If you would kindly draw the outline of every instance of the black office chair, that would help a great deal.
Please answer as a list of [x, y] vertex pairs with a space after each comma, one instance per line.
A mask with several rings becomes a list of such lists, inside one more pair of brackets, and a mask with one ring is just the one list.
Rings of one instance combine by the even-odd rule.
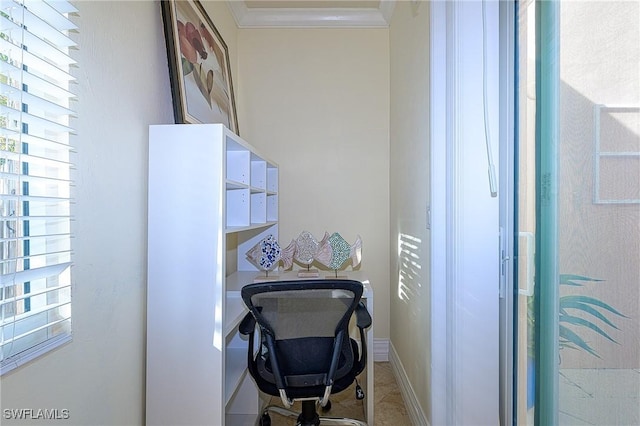
[[[355, 280], [333, 279], [309, 280], [267, 282], [251, 284], [242, 288], [241, 294], [244, 302], [250, 311], [240, 324], [240, 333], [249, 336], [248, 369], [259, 389], [267, 394], [280, 397], [285, 408], [271, 405], [263, 409], [260, 421], [261, 426], [271, 425], [269, 411], [297, 418], [297, 425], [316, 426], [326, 422], [366, 426], [365, 422], [353, 419], [319, 416], [316, 409], [318, 402], [325, 412], [331, 408], [329, 396], [349, 387], [366, 366], [366, 343], [364, 330], [371, 325], [371, 318], [365, 306], [360, 300], [363, 290], [363, 284]], [[349, 336], [349, 323], [354, 311], [356, 315], [356, 324], [359, 329], [361, 346]], [[260, 347], [254, 351], [254, 333], [257, 322], [260, 333]], [[295, 401], [302, 401], [301, 414], [289, 409]], [[357, 396], [360, 400], [365, 396], [357, 385]]]

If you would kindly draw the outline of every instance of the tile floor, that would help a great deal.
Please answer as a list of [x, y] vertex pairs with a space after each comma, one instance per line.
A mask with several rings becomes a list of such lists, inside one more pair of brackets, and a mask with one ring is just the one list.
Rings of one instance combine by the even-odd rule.
[[[374, 367], [374, 426], [412, 426], [389, 362], [375, 362]], [[332, 396], [332, 409], [324, 415], [339, 417], [349, 417], [364, 420], [364, 403], [355, 398], [355, 384], [338, 394]], [[290, 426], [295, 424], [295, 420], [276, 414], [271, 414], [272, 426]], [[279, 399], [272, 397], [270, 404], [281, 404]], [[300, 411], [300, 403], [296, 403], [292, 409]]]

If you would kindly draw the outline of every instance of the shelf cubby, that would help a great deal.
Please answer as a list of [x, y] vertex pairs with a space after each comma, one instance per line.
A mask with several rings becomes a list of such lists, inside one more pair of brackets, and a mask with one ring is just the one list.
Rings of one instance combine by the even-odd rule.
[[278, 169], [275, 165], [268, 164], [266, 173], [267, 179], [267, 184], [266, 188], [268, 192], [273, 193], [278, 193]]
[[251, 224], [261, 224], [266, 223], [267, 219], [267, 194], [263, 192], [251, 193]]
[[250, 201], [250, 190], [248, 189], [234, 189], [226, 191], [226, 227], [236, 227], [247, 226], [251, 223], [250, 218], [251, 209], [252, 207]]
[[266, 220], [269, 222], [278, 221], [278, 195], [276, 194], [266, 195]]
[[250, 185], [250, 152], [245, 149], [240, 149], [237, 144], [227, 143], [227, 147], [234, 148], [226, 150], [226, 180], [238, 182], [245, 185]]
[[253, 156], [251, 160], [251, 186], [257, 189], [266, 190], [267, 186], [267, 163], [263, 160], [258, 157]]

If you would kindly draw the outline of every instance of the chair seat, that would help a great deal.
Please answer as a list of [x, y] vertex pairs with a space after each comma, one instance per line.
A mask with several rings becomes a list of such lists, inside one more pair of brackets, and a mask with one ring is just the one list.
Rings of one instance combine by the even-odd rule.
[[[288, 386], [286, 390], [288, 395], [293, 398], [322, 397], [325, 390], [324, 382], [314, 386]], [[333, 385], [331, 391], [331, 395], [340, 392], [348, 388], [354, 381], [355, 377], [359, 374], [359, 367], [354, 363], [350, 372], [342, 377], [336, 380]], [[264, 379], [264, 375], [256, 374], [254, 377], [256, 384], [261, 391], [273, 396], [280, 396], [279, 391], [274, 382], [268, 381]], [[359, 357], [358, 343], [353, 339], [350, 339], [353, 352], [357, 360]], [[264, 361], [264, 365], [266, 370], [271, 373], [271, 366], [268, 356]], [[258, 369], [258, 361], [256, 360], [253, 367]]]

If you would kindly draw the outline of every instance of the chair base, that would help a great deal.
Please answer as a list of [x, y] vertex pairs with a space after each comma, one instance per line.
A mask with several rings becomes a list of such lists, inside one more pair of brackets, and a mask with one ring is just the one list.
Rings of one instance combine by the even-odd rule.
[[[269, 405], [263, 409], [263, 416], [268, 414], [270, 412], [297, 419], [296, 426], [323, 425], [341, 425], [364, 426], [369, 426], [366, 422], [360, 420], [348, 418], [323, 416], [316, 416], [315, 420], [305, 422], [301, 417], [301, 413], [275, 405]], [[313, 422], [317, 419], [317, 423]]]

